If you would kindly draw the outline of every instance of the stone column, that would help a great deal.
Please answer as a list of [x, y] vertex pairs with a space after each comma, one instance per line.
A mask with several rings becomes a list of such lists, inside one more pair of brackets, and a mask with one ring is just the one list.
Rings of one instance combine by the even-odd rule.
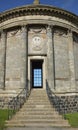
[[53, 56], [53, 31], [51, 26], [48, 26], [47, 29], [47, 35], [48, 39], [47, 46], [47, 60], [48, 74], [47, 78], [48, 80], [48, 84], [49, 86], [53, 91], [54, 87], [54, 63], [53, 59], [54, 61]]
[[74, 52], [73, 39], [73, 35], [71, 30], [68, 30], [68, 39], [69, 53], [69, 67], [70, 73], [69, 71], [70, 77], [70, 88], [71, 90], [70, 91], [74, 92], [76, 88], [75, 87], [75, 70], [74, 66], [75, 68], [74, 63]]
[[28, 42], [27, 44], [28, 40], [27, 41], [28, 37], [27, 28], [26, 26], [22, 26], [21, 30], [21, 34], [22, 40], [21, 38], [22, 44], [21, 42], [22, 47], [21, 45], [22, 52], [21, 50], [22, 61], [21, 65], [23, 65], [21, 67], [22, 79], [21, 78], [22, 82], [21, 80], [22, 84], [22, 88], [26, 88], [27, 86], [27, 75], [28, 71], [27, 73], [28, 69]]
[[1, 51], [0, 54], [0, 88], [5, 89], [5, 82], [6, 68], [6, 31], [5, 33], [2, 29], [1, 34], [1, 38], [0, 51]]

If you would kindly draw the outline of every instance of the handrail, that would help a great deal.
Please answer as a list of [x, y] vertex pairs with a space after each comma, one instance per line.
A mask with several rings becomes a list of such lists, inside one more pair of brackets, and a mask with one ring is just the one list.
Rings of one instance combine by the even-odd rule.
[[64, 105], [64, 110], [61, 109], [61, 104], [63, 104], [62, 100], [52, 91], [48, 84], [47, 79], [46, 82], [46, 87], [49, 99], [51, 103], [59, 113], [60, 114], [62, 114], [64, 119], [65, 119], [65, 107]]
[[22, 106], [27, 99], [29, 95], [29, 93], [27, 89], [28, 88], [23, 88], [22, 90], [17, 96], [12, 98], [8, 103], [8, 120], [12, 118], [12, 117]]

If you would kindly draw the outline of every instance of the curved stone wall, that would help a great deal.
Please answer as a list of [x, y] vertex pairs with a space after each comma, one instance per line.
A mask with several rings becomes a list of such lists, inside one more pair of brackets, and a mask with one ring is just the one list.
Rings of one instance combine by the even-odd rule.
[[[67, 11], [57, 8], [48, 6], [40, 5], [28, 5], [30, 6], [26, 6], [13, 9], [0, 14], [0, 78], [0, 87], [1, 91], [5, 89], [5, 94], [7, 90], [8, 91], [12, 91], [11, 90], [17, 93], [23, 88], [27, 86], [28, 81], [31, 82], [30, 74], [30, 63], [32, 59], [36, 59], [38, 60], [42, 59], [44, 63], [44, 78], [43, 85], [44, 85], [46, 89], [46, 80], [47, 80], [50, 87], [53, 91], [57, 93], [76, 92], [78, 91], [77, 85], [78, 83], [78, 70], [77, 63], [78, 55], [77, 51], [78, 45], [78, 17], [75, 15]], [[40, 41], [38, 45], [37, 46], [35, 40], [37, 37]], [[31, 83], [29, 83], [30, 87]]]

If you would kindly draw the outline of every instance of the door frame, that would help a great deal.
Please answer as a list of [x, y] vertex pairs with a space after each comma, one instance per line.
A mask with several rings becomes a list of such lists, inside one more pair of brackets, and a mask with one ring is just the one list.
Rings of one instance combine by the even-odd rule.
[[[30, 64], [31, 70], [30, 68], [31, 72], [30, 71], [31, 78], [31, 88], [35, 88], [35, 89], [39, 88], [43, 88], [43, 60], [31, 60]], [[34, 86], [34, 75], [35, 77], [34, 73], [34, 69], [41, 69], [41, 86]], [[35, 66], [36, 65], [38, 66]]]
[[32, 77], [31, 72], [32, 70], [31, 65], [31, 61], [33, 61], [37, 60], [35, 61], [39, 60], [43, 61], [42, 68], [43, 73], [42, 71], [43, 74], [43, 87], [40, 89], [46, 89], [46, 74], [47, 76], [46, 71], [47, 73], [46, 69], [46, 65], [47, 67], [46, 62], [46, 56], [28, 56], [28, 89], [31, 90], [32, 88], [32, 79], [31, 81]]

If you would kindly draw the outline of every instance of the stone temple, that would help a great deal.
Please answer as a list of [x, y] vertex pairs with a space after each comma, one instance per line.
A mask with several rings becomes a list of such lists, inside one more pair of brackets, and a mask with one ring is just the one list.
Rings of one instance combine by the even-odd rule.
[[78, 17], [74, 14], [59, 8], [51, 6], [39, 4], [41, 3], [37, 0], [35, 0], [32, 5], [28, 5], [21, 7], [19, 7], [0, 13], [0, 108], [4, 108], [7, 107], [7, 103], [11, 101], [12, 101], [13, 97], [15, 97], [21, 93], [21, 91], [25, 89], [27, 94], [34, 89], [39, 90], [43, 90], [50, 91], [50, 98], [54, 93], [52, 100], [56, 100], [56, 96], [57, 98], [61, 108], [62, 111], [64, 107], [66, 112], [78, 111]]

